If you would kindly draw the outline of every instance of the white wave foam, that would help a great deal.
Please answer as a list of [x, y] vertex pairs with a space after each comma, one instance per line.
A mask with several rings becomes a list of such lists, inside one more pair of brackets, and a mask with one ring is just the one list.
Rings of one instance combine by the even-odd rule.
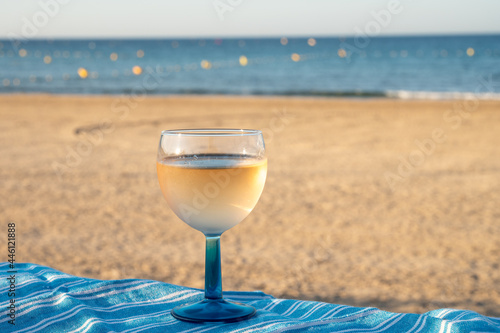
[[400, 90], [398, 91], [388, 91], [386, 94], [387, 97], [392, 98], [402, 99], [433, 100], [476, 100], [474, 99], [483, 100], [500, 100], [500, 93], [485, 93], [463, 92], [442, 92], [420, 91], [414, 91]]

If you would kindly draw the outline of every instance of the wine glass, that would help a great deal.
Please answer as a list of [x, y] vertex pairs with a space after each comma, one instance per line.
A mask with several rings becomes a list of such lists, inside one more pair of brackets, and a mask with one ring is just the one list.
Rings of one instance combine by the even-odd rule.
[[194, 322], [227, 322], [247, 319], [254, 315], [256, 311], [252, 306], [225, 300], [222, 294], [220, 239], [222, 233], [241, 222], [254, 208], [263, 190], [267, 173], [267, 162], [262, 132], [258, 130], [234, 129], [187, 129], [185, 130], [167, 130], [162, 132], [157, 157], [157, 173], [162, 192], [170, 207], [179, 218], [193, 228], [202, 232], [206, 237], [205, 290], [205, 299], [199, 302], [174, 308], [171, 313], [177, 319]]

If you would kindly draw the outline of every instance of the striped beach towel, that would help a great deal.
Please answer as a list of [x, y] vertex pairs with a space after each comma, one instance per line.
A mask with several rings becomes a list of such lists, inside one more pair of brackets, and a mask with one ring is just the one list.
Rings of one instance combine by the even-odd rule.
[[70, 275], [51, 268], [33, 264], [16, 264], [12, 273], [8, 263], [1, 263], [0, 301], [1, 307], [0, 332], [32, 333], [37, 332], [70, 332], [74, 333], [95, 332], [236, 332], [369, 332], [434, 332], [441, 333], [464, 332], [500, 332], [500, 318], [487, 317], [471, 311], [450, 309], [441, 309], [422, 314], [395, 313], [383, 311], [376, 308], [363, 308], [318, 302], [274, 298], [261, 292], [225, 292], [224, 296], [229, 299], [249, 304], [257, 308], [257, 314], [249, 320], [235, 323], [209, 323], [197, 324], [178, 321], [171, 316], [170, 310], [178, 305], [203, 299], [203, 291], [157, 281], [134, 279], [107, 281], [84, 278]]

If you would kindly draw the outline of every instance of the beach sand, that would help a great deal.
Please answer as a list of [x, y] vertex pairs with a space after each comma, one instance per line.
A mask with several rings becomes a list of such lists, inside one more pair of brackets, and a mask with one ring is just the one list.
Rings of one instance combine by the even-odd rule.
[[157, 182], [155, 160], [161, 130], [175, 128], [216, 127], [255, 128], [264, 130], [269, 162], [268, 178], [261, 200], [249, 217], [222, 236], [223, 284], [224, 290], [261, 290], [277, 297], [306, 299], [361, 306], [373, 306], [386, 310], [418, 313], [445, 307], [475, 310], [485, 315], [500, 316], [500, 140], [498, 129], [500, 122], [500, 101], [426, 101], [227, 97], [159, 97], [4, 95], [0, 97], [0, 209], [5, 230], [0, 242], [6, 262], [6, 223], [12, 221], [17, 225], [17, 260], [50, 266], [70, 274], [100, 279], [142, 278], [199, 288], [204, 284], [204, 236], [181, 222], [167, 206]]

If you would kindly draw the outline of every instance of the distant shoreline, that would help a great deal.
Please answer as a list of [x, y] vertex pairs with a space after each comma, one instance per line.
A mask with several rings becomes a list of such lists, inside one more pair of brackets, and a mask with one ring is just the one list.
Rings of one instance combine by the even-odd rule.
[[[241, 98], [282, 98], [315, 99], [326, 99], [369, 100], [377, 99], [384, 100], [388, 100], [445, 101], [468, 100], [475, 99], [479, 100], [500, 101], [500, 93], [483, 93], [477, 94], [470, 92], [438, 92], [416, 91], [366, 92], [367, 93], [350, 91], [352, 92], [324, 92], [296, 93], [292, 92], [281, 94], [262, 93], [248, 94], [214, 93], [209, 92], [201, 93], [149, 93], [145, 96], [152, 97], [166, 98], [173, 97], [184, 97], [188, 98], [192, 97]], [[116, 96], [131, 95], [134, 91], [127, 91], [112, 93], [95, 94], [93, 93], [66, 93], [38, 92], [0, 91], [0, 96], [16, 95], [37, 96], [66, 96], [83, 97]]]

